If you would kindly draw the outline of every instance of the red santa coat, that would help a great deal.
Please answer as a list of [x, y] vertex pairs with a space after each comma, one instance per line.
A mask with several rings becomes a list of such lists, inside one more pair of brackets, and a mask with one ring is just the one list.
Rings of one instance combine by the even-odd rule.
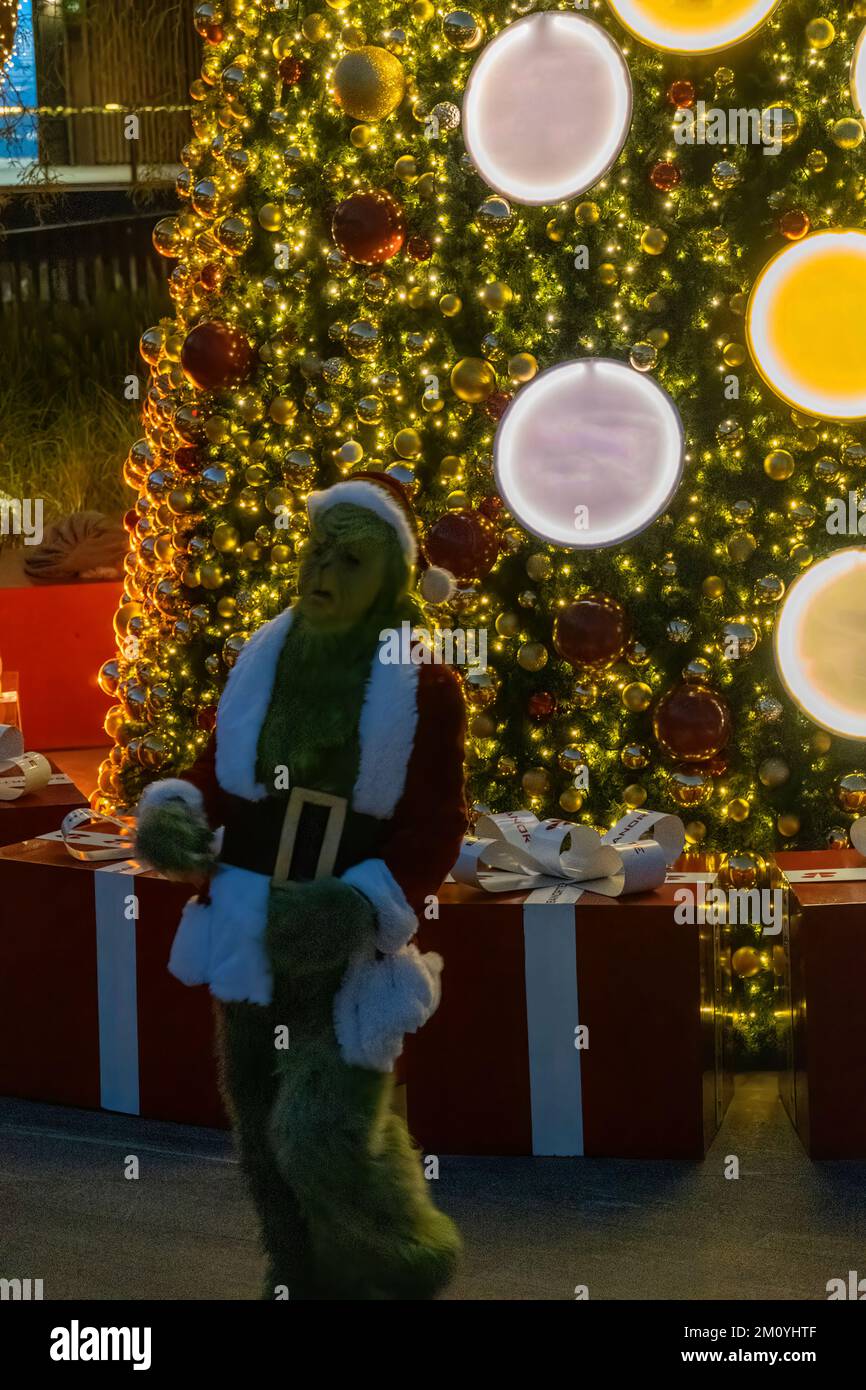
[[[346, 1061], [388, 1071], [402, 1048], [403, 1034], [420, 1026], [439, 1004], [440, 958], [421, 954], [410, 943], [426, 898], [435, 893], [455, 861], [467, 823], [463, 781], [464, 707], [459, 685], [450, 667], [430, 664], [390, 663], [382, 659], [385, 643], [373, 658], [359, 725], [360, 759], [351, 801], [352, 810], [383, 823], [376, 856], [347, 866], [339, 876], [369, 899], [376, 912], [376, 946], [351, 962], [335, 1004], [333, 1022]], [[204, 809], [212, 826], [228, 827], [269, 793], [256, 777], [257, 742], [272, 696], [278, 661], [293, 619], [289, 608], [254, 633], [230, 673], [218, 708], [215, 736], [205, 754], [184, 779], [171, 779], [149, 786], [141, 800], [138, 816], [176, 796]], [[168, 967], [187, 984], [208, 983], [216, 998], [267, 1004], [271, 997], [270, 969], [263, 944], [271, 877], [232, 865], [219, 865], [211, 882], [209, 903], [191, 900], [184, 911]]]

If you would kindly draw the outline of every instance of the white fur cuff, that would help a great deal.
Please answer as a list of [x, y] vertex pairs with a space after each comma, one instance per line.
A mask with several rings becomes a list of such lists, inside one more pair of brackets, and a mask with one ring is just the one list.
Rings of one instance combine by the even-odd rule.
[[181, 800], [191, 809], [204, 815], [204, 804], [201, 791], [190, 783], [179, 778], [162, 780], [151, 784], [145, 789], [138, 804], [137, 817], [139, 821], [145, 813], [162, 806], [174, 800]]
[[342, 875], [342, 880], [364, 895], [375, 909], [377, 918], [376, 948], [385, 954], [393, 954], [408, 943], [417, 930], [417, 917], [405, 897], [404, 893], [382, 859], [370, 859], [353, 866]]

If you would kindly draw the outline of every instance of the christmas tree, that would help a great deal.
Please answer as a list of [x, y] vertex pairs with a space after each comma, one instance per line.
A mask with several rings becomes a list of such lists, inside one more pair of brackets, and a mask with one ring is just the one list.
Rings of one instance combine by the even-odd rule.
[[[176, 316], [144, 332], [140, 351], [150, 370], [143, 438], [132, 447], [125, 476], [136, 493], [117, 655], [101, 671], [102, 688], [117, 698], [106, 724], [116, 743], [100, 773], [98, 805], [132, 806], [151, 777], [188, 765], [208, 738], [222, 681], [249, 633], [291, 600], [308, 493], [358, 469], [383, 469], [406, 486], [419, 518], [427, 559], [456, 577], [449, 596], [428, 587], [432, 623], [488, 635], [488, 665], [464, 673], [470, 714], [469, 783], [477, 804], [573, 816], [602, 828], [641, 804], [683, 813], [690, 845], [733, 852], [845, 843], [850, 818], [865, 807], [863, 675], [852, 646], [863, 611], [862, 568], [826, 588], [825, 557], [856, 547], [866, 410], [866, 361], [853, 319], [866, 308], [862, 222], [865, 7], [767, 0], [608, 0], [568, 7], [499, 0], [471, 13], [430, 1], [329, 0], [326, 9], [274, 0], [211, 0], [194, 11], [204, 50], [178, 188], [182, 209], [156, 226], [155, 246], [175, 263], [168, 277]], [[774, 660], [774, 634], [794, 580], [815, 573], [814, 595], [800, 583], [790, 621], [810, 622]], [[836, 655], [812, 651], [826, 627]]]

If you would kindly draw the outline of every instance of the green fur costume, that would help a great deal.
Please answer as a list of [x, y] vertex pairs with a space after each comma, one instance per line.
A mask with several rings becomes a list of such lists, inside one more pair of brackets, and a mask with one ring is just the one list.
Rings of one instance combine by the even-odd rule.
[[[451, 1221], [435, 1208], [404, 1122], [392, 1109], [393, 1073], [347, 1063], [335, 1030], [335, 1002], [354, 958], [375, 955], [377, 911], [374, 902], [340, 876], [270, 885], [264, 943], [273, 992], [267, 1004], [228, 1000], [217, 1005], [222, 1084], [269, 1259], [263, 1296], [294, 1299], [425, 1299], [438, 1293], [452, 1277], [461, 1242]], [[256, 776], [268, 789], [266, 804], [280, 822], [289, 792], [275, 789], [275, 769], [288, 769], [288, 784], [351, 800], [362, 760], [361, 716], [381, 632], [415, 616], [407, 592], [409, 571], [391, 524], [365, 509], [341, 503], [327, 511], [316, 525], [300, 579], [301, 600], [277, 662], [272, 693], [257, 741]], [[196, 805], [170, 796], [141, 805], [138, 842], [142, 856], [167, 872], [193, 874], [208, 868], [208, 828]], [[344, 863], [363, 864], [382, 842], [382, 822], [360, 814], [348, 817], [339, 852]], [[289, 1047], [274, 1046], [280, 1029], [288, 1030]]]

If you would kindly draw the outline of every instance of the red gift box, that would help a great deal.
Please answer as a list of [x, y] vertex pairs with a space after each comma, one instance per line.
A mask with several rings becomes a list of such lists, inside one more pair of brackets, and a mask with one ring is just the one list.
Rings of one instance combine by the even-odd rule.
[[809, 1155], [817, 1159], [866, 1159], [866, 1027], [866, 862], [856, 851], [781, 852], [777, 857], [800, 905], [790, 915], [790, 935], [784, 960], [784, 973], [778, 982], [778, 1015], [785, 1045], [785, 1064], [780, 1076], [781, 1099]]
[[420, 949], [440, 951], [445, 960], [442, 1003], [421, 1032], [407, 1039], [407, 1107], [410, 1130], [426, 1151], [469, 1154], [634, 1157], [702, 1157], [716, 1132], [733, 1091], [731, 1070], [730, 949], [727, 926], [676, 923], [674, 892], [703, 872], [703, 862], [692, 857], [680, 883], [667, 882], [659, 890], [613, 899], [586, 892], [578, 902], [526, 903], [526, 894], [489, 894], [450, 884], [439, 895], [439, 919], [421, 921]]
[[103, 727], [110, 701], [99, 689], [96, 676], [102, 664], [116, 652], [113, 620], [123, 588], [115, 581], [41, 585], [0, 588], [0, 652], [6, 665], [18, 672], [28, 748], [71, 748], [98, 747], [110, 742]]
[[24, 794], [15, 800], [5, 801], [0, 800], [0, 846], [12, 844], [39, 836], [54, 830], [63, 818], [70, 810], [87, 805], [87, 800], [73, 782], [50, 760], [52, 774], [50, 782], [42, 789]]
[[0, 1094], [200, 1125], [227, 1126], [217, 1084], [211, 1003], [207, 989], [188, 989], [168, 974], [167, 959], [183, 905], [190, 896], [190, 886], [167, 881], [153, 871], [139, 871], [131, 862], [85, 863], [72, 859], [59, 838], [42, 838], [0, 848], [0, 901], [4, 905], [0, 933]]

